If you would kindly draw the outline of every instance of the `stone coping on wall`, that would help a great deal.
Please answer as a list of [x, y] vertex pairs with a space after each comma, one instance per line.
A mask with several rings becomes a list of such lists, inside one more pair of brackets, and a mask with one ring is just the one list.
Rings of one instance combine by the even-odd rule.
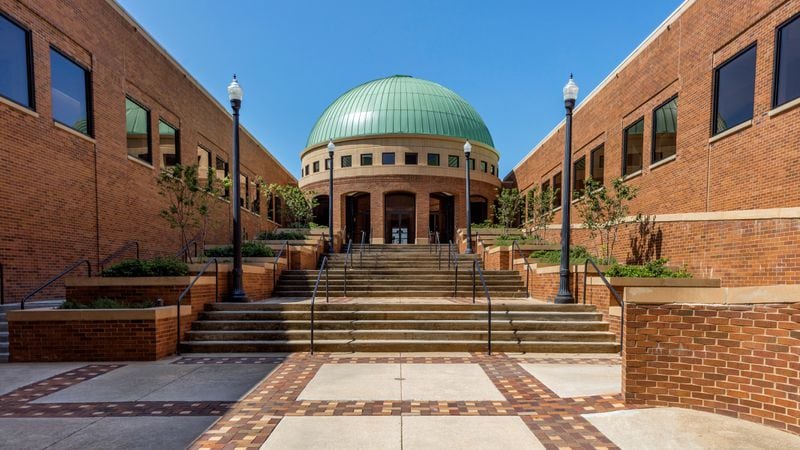
[[[548, 250], [559, 250], [561, 246], [554, 244], [519, 244], [518, 246], [519, 250], [527, 251]], [[511, 251], [512, 247], [511, 245], [501, 246], [497, 246], [493, 245], [487, 249], [487, 253], [494, 253], [502, 251]], [[518, 258], [521, 262], [522, 258]]]
[[[161, 319], [176, 318], [176, 306], [163, 306], [165, 307], [143, 308], [109, 309], [77, 309], [71, 310], [67, 309], [45, 308], [18, 310], [7, 311], [7, 318], [9, 322], [60, 321], [116, 321], [139, 320], [155, 321]], [[192, 312], [192, 307], [184, 304], [181, 308], [181, 316], [189, 316]]]
[[[689, 278], [666, 278], [644, 277], [606, 277], [610, 285], [617, 287], [662, 287], [670, 289], [675, 288], [719, 288], [721, 285], [721, 280], [717, 279]], [[592, 285], [605, 285], [599, 276], [588, 277], [587, 284]]]
[[[193, 276], [171, 276], [169, 277], [74, 277], [65, 279], [65, 286], [70, 287], [85, 286], [89, 287], [106, 286], [188, 286], [195, 277]], [[215, 284], [215, 279], [211, 276], [201, 276], [194, 285], [208, 285]]]
[[731, 287], [704, 288], [698, 287], [625, 287], [624, 299], [625, 303], [642, 304], [727, 304], [732, 305], [757, 304], [796, 303], [800, 302], [800, 285], [769, 285], [765, 286]]
[[[266, 273], [267, 270], [272, 270], [272, 266], [274, 262], [274, 258], [273, 257], [269, 263], [265, 263], [243, 262], [242, 269], [243, 273]], [[219, 264], [219, 272], [230, 272], [234, 269], [232, 263], [227, 262]], [[198, 272], [205, 264], [197, 264], [188, 264], [190, 272]], [[211, 272], [212, 274], [215, 270], [214, 264], [206, 268], [206, 273]], [[281, 258], [278, 262], [279, 265], [286, 265], [286, 258]]]
[[[542, 274], [559, 273], [560, 269], [560, 264], [552, 263], [541, 263], [534, 260], [529, 263], [532, 269], [535, 269], [537, 274]], [[584, 273], [585, 268], [584, 264], [572, 264], [570, 267], [570, 273]], [[599, 277], [590, 277], [586, 284], [594, 284], [589, 281], [595, 278], [600, 282], [596, 284], [603, 284]], [[601, 271], [605, 271], [609, 266], [601, 265], [599, 267]], [[630, 278], [630, 280], [641, 280], [644, 278]], [[628, 278], [616, 278], [616, 280], [628, 280]], [[589, 269], [590, 273], [595, 271], [593, 267]]]
[[248, 242], [254, 242], [259, 243], [270, 246], [282, 246], [285, 242], [292, 246], [314, 246], [319, 244], [320, 240], [318, 239], [292, 240], [268, 240], [254, 239]]

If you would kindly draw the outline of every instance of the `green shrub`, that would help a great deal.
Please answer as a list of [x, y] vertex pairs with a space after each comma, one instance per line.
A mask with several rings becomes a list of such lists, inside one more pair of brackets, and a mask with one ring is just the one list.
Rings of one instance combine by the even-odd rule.
[[[242, 257], [271, 257], [275, 255], [271, 247], [260, 243], [252, 242], [246, 242], [242, 244]], [[209, 257], [233, 257], [233, 245], [227, 245], [219, 247], [207, 249], [204, 254]]]
[[307, 235], [301, 232], [293, 231], [284, 231], [280, 232], [263, 232], [258, 235], [257, 239], [262, 240], [303, 240], [307, 239]]
[[641, 266], [633, 265], [625, 265], [615, 264], [606, 270], [605, 277], [631, 277], [664, 278], [690, 278], [693, 276], [683, 267], [677, 270], [666, 267], [668, 259], [662, 258], [647, 263]]
[[512, 242], [515, 241], [520, 245], [527, 244], [546, 244], [546, 242], [542, 240], [538, 237], [533, 235], [528, 236], [512, 235], [508, 235], [510, 236], [498, 237], [495, 241], [495, 245], [500, 246], [508, 246], [512, 245]]
[[58, 308], [71, 310], [78, 309], [138, 309], [149, 308], [157, 306], [155, 301], [148, 300], [144, 300], [140, 302], [134, 302], [130, 303], [122, 302], [118, 300], [109, 298], [102, 297], [87, 303], [80, 303], [73, 300], [67, 300]]
[[481, 223], [473, 223], [471, 224], [471, 228], [490, 228], [495, 229], [502, 228], [501, 224], [494, 223], [490, 220], [488, 219]]
[[[559, 264], [561, 260], [561, 250], [539, 250], [531, 253], [529, 257], [535, 259], [544, 263]], [[570, 247], [570, 264], [584, 264], [588, 258], [594, 260], [593, 254], [592, 256], [585, 247], [579, 246]]]
[[189, 271], [187, 264], [178, 259], [169, 257], [158, 257], [150, 260], [143, 259], [137, 260], [125, 260], [104, 270], [101, 275], [105, 277], [147, 277], [170, 276], [183, 276], [188, 275]]

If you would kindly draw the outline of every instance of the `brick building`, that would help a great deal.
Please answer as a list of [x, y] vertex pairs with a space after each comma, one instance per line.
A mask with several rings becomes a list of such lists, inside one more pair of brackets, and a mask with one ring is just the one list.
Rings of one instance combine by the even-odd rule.
[[[675, 265], [685, 264], [696, 276], [720, 278], [724, 286], [800, 283], [800, 263], [796, 249], [800, 240], [800, 187], [797, 168], [800, 156], [800, 1], [765, 0], [761, 1], [687, 0], [595, 89], [581, 100], [574, 113], [572, 157], [573, 189], [580, 190], [585, 179], [590, 177], [607, 185], [618, 176], [641, 191], [631, 205], [631, 213], [650, 215], [650, 226], [627, 226], [614, 250], [618, 260], [636, 262], [646, 258], [666, 257]], [[506, 177], [524, 191], [551, 183], [560, 187], [564, 147], [564, 124], [562, 120]], [[586, 231], [580, 228], [581, 219], [573, 205], [573, 240], [591, 247]], [[551, 239], [556, 239], [557, 231], [550, 231]]]
[[[158, 193], [155, 178], [161, 169], [174, 164], [212, 166], [220, 177], [228, 174], [232, 141], [232, 121], [227, 107], [220, 104], [113, 0], [52, 1], [48, 0], [0, 0], [0, 159], [5, 175], [0, 182], [3, 206], [0, 210], [0, 262], [5, 269], [6, 301], [12, 303], [74, 261], [85, 258], [94, 265], [129, 240], [139, 241], [143, 256], [174, 253], [180, 248], [178, 235], [158, 214], [166, 203]], [[257, 191], [255, 181], [258, 176], [271, 183], [297, 183], [293, 176], [257, 141], [244, 130], [241, 141], [243, 226], [249, 235], [277, 226], [273, 211]], [[215, 206], [210, 242], [228, 242], [230, 234], [230, 200], [222, 197]]]
[[315, 222], [328, 225], [329, 164], [328, 141], [335, 142], [333, 174], [335, 183], [333, 209], [334, 230], [344, 230], [344, 236], [358, 243], [362, 232], [372, 243], [428, 243], [428, 231], [439, 232], [441, 242], [455, 241], [455, 230], [466, 225], [466, 159], [464, 151], [465, 140], [470, 141], [471, 215], [473, 224], [490, 218], [492, 204], [499, 186], [498, 169], [499, 154], [495, 149], [488, 129], [478, 114], [463, 98], [439, 84], [403, 75], [369, 81], [346, 92], [326, 109], [309, 135], [307, 146], [301, 153], [301, 187], [315, 192], [319, 201]]

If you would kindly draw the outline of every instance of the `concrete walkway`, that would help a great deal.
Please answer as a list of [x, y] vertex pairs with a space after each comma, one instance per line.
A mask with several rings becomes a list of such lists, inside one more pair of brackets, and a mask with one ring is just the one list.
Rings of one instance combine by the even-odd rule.
[[800, 448], [800, 436], [728, 417], [676, 408], [632, 409], [621, 400], [618, 356], [544, 354], [491, 356], [465, 353], [369, 354], [218, 355], [191, 355], [150, 363], [0, 364], [0, 448], [16, 449], [65, 448], [143, 448], [166, 449], [196, 448], [331, 449], [538, 449], [545, 448], [713, 449]]

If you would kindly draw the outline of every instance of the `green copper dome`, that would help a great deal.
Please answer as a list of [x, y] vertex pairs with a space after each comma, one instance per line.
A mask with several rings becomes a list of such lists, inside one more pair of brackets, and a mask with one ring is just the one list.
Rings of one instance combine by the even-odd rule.
[[452, 91], [436, 83], [407, 76], [398, 75], [371, 81], [354, 88], [342, 95], [325, 110], [310, 133], [307, 143], [307, 147], [333, 140], [350, 137], [392, 134], [416, 134], [454, 137], [467, 139], [494, 147], [492, 138], [487, 127], [475, 109], [461, 97]]

